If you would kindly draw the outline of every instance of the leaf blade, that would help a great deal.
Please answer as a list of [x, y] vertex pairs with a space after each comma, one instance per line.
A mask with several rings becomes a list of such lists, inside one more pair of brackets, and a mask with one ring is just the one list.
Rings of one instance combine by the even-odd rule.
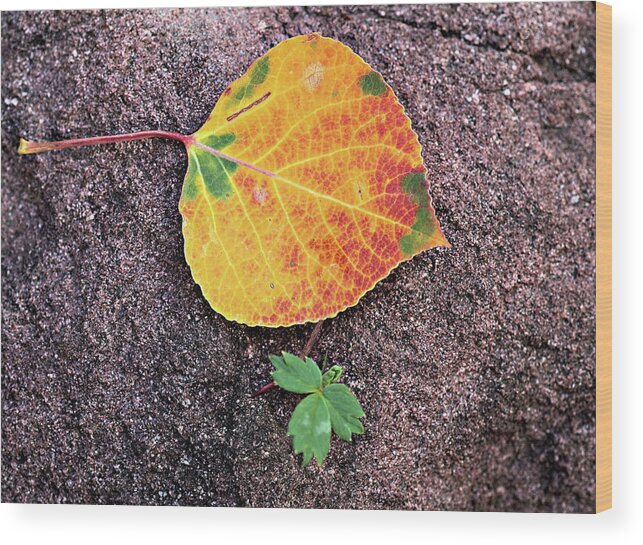
[[298, 404], [291, 417], [288, 427], [288, 435], [293, 436], [293, 447], [296, 454], [303, 453], [303, 466], [307, 465], [313, 457], [317, 460], [318, 465], [321, 466], [326, 458], [330, 448], [331, 422], [327, 406], [320, 391], [309, 395]]
[[[399, 263], [431, 247], [448, 245], [437, 221], [428, 192], [420, 145], [408, 118], [388, 84], [357, 55], [337, 41], [313, 34], [287, 39], [254, 62], [246, 74], [229, 86], [217, 103], [207, 123], [193, 135], [197, 144], [224, 151], [229, 169], [214, 161], [200, 173], [189, 164], [180, 209], [184, 220], [185, 254], [193, 275], [212, 307], [229, 319], [250, 325], [285, 326], [328, 318], [355, 304]], [[190, 151], [190, 162], [200, 156]], [[199, 180], [214, 177], [218, 182]], [[230, 176], [223, 180], [222, 170]]]
[[355, 396], [345, 384], [334, 383], [324, 387], [323, 394], [324, 399], [327, 404], [333, 431], [345, 441], [352, 441], [352, 434], [362, 434], [364, 430], [363, 426], [359, 419], [365, 416], [363, 409]]
[[280, 387], [288, 391], [301, 394], [312, 393], [319, 390], [322, 384], [322, 377], [321, 372], [316, 364], [309, 358], [302, 359], [287, 352], [282, 352], [282, 357], [276, 356], [270, 356], [270, 360], [275, 368], [272, 377], [275, 383]]

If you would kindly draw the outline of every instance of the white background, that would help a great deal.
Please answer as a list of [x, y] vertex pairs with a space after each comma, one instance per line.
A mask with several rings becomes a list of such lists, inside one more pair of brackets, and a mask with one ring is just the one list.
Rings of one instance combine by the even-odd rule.
[[[641, 318], [643, 277], [641, 273], [643, 180], [642, 169], [643, 133], [641, 72], [643, 68], [643, 12], [640, 0], [613, 0], [613, 71], [614, 81], [613, 110], [613, 214], [614, 270], [613, 371], [614, 509], [599, 515], [562, 515], [335, 511], [152, 507], [35, 506], [2, 504], [0, 508], [0, 532], [6, 543], [155, 543], [201, 541], [232, 543], [251, 541], [258, 544], [299, 542], [304, 543], [385, 542], [400, 545], [407, 542], [444, 543], [542, 544], [571, 543], [643, 543], [642, 461], [643, 361], [641, 350], [643, 328]], [[212, 6], [220, 3], [213, 0], [181, 2], [177, 0], [60, 1], [52, 2], [22, 0], [16, 3], [1, 1], [2, 9], [105, 8]], [[272, 4], [268, 2], [228, 0], [223, 5]], [[325, 5], [339, 3], [328, 0], [317, 0]]]

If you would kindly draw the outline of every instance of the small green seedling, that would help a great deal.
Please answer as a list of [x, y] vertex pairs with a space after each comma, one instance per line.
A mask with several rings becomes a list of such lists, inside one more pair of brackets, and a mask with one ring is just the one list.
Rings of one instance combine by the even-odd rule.
[[346, 385], [337, 383], [342, 373], [342, 366], [334, 365], [323, 373], [315, 362], [307, 357], [303, 359], [283, 351], [281, 356], [269, 356], [275, 368], [272, 377], [275, 383], [284, 390], [300, 394], [308, 394], [295, 408], [288, 425], [288, 435], [293, 436], [293, 447], [296, 454], [303, 453], [303, 466], [306, 466], [314, 456], [320, 467], [324, 461], [330, 449], [331, 429], [343, 440], [351, 442], [352, 434], [362, 434], [364, 429], [360, 420], [365, 414], [359, 402]]

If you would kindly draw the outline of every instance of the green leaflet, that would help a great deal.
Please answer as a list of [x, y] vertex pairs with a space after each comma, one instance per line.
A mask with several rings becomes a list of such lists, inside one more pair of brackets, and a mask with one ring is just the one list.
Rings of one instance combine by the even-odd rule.
[[321, 467], [330, 449], [331, 429], [344, 441], [352, 441], [352, 434], [362, 434], [364, 429], [360, 420], [365, 414], [359, 402], [346, 385], [336, 383], [342, 373], [342, 367], [334, 365], [322, 375], [317, 365], [309, 358], [302, 359], [284, 351], [283, 357], [271, 356], [270, 359], [276, 369], [271, 376], [277, 385], [291, 392], [310, 394], [297, 405], [291, 417], [288, 427], [288, 434], [293, 437], [293, 447], [296, 454], [302, 453], [304, 467], [314, 458]]
[[334, 383], [324, 389], [322, 394], [327, 405], [333, 431], [341, 438], [346, 441], [351, 441], [352, 437], [352, 433], [361, 434], [365, 431], [359, 419], [366, 415], [358, 401], [346, 385]]
[[296, 393], [311, 393], [320, 389], [322, 385], [322, 378], [321, 373], [317, 365], [309, 357], [304, 360], [286, 352], [282, 352], [283, 357], [273, 356], [269, 357], [276, 370], [272, 374], [273, 380], [282, 388], [288, 391]]
[[340, 378], [343, 371], [342, 367], [338, 365], [334, 365], [329, 369], [323, 373], [322, 377], [322, 381], [323, 387], [333, 383], [338, 382], [339, 378]]
[[293, 447], [296, 454], [303, 453], [303, 466], [307, 465], [311, 460], [313, 456], [317, 459], [318, 465], [322, 464], [326, 457], [330, 448], [331, 422], [327, 405], [321, 392], [317, 392], [306, 397], [298, 404], [293, 413], [288, 426], [288, 434], [293, 437]]

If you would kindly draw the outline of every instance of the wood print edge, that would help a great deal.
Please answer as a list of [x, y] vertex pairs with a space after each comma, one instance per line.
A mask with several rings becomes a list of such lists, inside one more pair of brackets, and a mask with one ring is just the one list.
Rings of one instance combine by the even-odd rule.
[[596, 9], [596, 501], [596, 513], [612, 508], [612, 264], [612, 228], [611, 224], [612, 204], [612, 9], [609, 5], [596, 2]]

